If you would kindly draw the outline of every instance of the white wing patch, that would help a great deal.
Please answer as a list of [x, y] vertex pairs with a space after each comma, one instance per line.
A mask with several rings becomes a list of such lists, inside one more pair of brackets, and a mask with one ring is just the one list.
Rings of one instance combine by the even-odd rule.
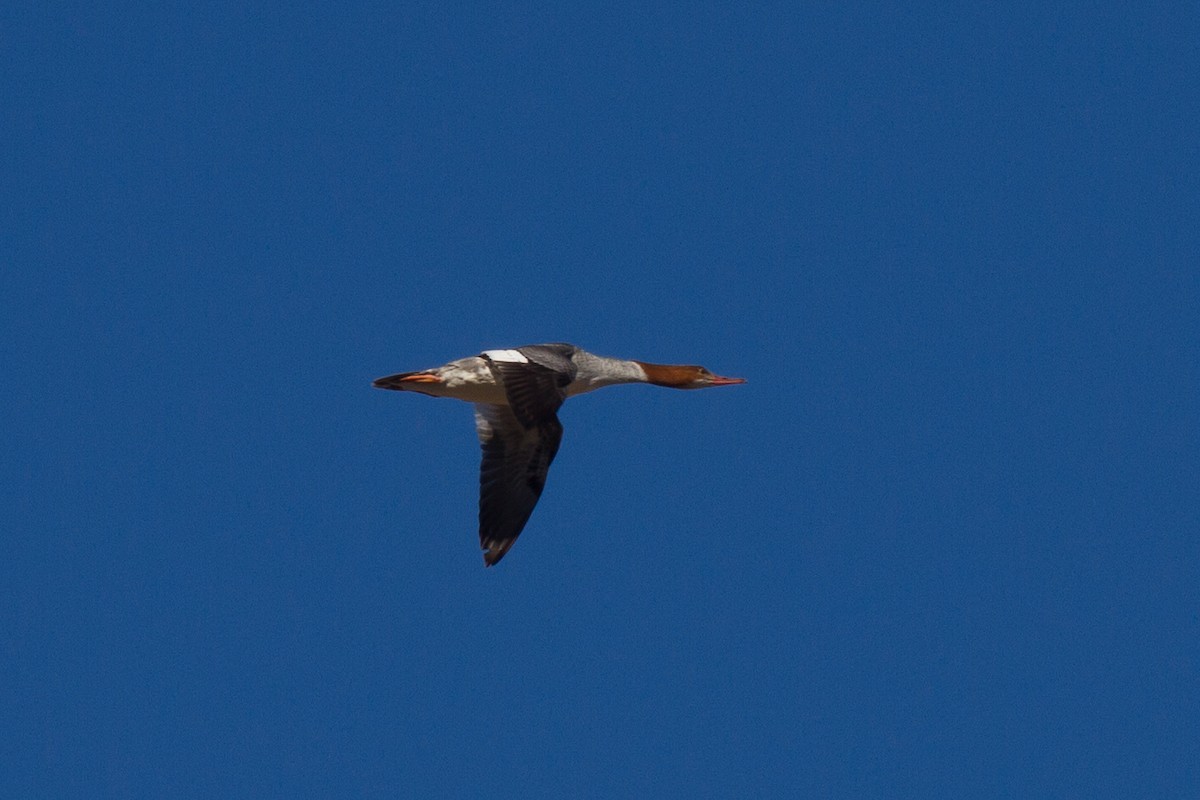
[[484, 351], [483, 355], [497, 362], [529, 363], [527, 358], [517, 350], [494, 350]]

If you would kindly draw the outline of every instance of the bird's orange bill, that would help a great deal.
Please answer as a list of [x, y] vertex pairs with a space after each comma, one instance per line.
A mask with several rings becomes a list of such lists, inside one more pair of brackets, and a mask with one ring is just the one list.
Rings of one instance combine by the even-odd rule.
[[742, 384], [746, 383], [746, 379], [742, 378], [735, 378], [729, 377], [715, 376], [709, 380], [709, 384], [714, 386]]

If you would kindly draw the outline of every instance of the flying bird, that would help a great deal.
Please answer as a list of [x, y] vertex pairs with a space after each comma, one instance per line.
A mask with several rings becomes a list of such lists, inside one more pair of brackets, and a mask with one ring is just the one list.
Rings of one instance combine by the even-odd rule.
[[395, 374], [374, 380], [373, 387], [458, 399], [474, 404], [477, 434], [482, 448], [479, 511], [479, 535], [486, 567], [496, 564], [514, 544], [542, 494], [549, 467], [559, 449], [563, 430], [556, 413], [566, 398], [620, 383], [646, 383], [677, 389], [696, 389], [746, 383], [742, 378], [721, 377], [700, 366], [665, 365], [597, 356], [570, 344], [556, 343], [487, 351], [431, 369]]

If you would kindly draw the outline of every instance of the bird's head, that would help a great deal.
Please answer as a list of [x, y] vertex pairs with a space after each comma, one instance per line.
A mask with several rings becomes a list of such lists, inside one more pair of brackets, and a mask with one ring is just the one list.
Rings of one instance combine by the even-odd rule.
[[641, 366], [647, 377], [649, 383], [670, 388], [683, 389], [696, 389], [727, 385], [743, 384], [747, 381], [743, 378], [734, 378], [720, 376], [701, 366], [693, 365], [664, 365], [636, 362]]

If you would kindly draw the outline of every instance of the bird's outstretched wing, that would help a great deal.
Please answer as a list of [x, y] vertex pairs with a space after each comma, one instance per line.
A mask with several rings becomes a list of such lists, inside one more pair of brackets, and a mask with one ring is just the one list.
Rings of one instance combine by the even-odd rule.
[[475, 404], [476, 426], [482, 449], [482, 459], [480, 476], [479, 533], [486, 566], [491, 566], [498, 562], [511, 547], [525, 526], [542, 492], [549, 467], [559, 448], [563, 429], [555, 413], [557, 406], [535, 419], [531, 425], [524, 424], [512, 407], [492, 404]]

